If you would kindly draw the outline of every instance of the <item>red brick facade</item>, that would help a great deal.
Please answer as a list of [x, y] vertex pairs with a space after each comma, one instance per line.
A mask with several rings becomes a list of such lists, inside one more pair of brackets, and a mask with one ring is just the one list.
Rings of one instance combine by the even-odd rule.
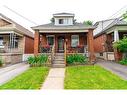
[[95, 61], [94, 48], [94, 44], [93, 33], [93, 29], [89, 29], [87, 36], [88, 49], [89, 53], [89, 60], [92, 61], [90, 62]]
[[24, 54], [33, 54], [34, 52], [34, 38], [33, 38], [26, 36], [25, 37], [25, 45]]
[[34, 38], [34, 55], [37, 55], [39, 51], [39, 46], [40, 38], [39, 31], [35, 31]]
[[106, 39], [105, 34], [104, 34], [102, 35], [101, 35], [97, 37], [94, 38], [94, 51], [97, 52], [104, 52], [105, 50], [104, 44]]

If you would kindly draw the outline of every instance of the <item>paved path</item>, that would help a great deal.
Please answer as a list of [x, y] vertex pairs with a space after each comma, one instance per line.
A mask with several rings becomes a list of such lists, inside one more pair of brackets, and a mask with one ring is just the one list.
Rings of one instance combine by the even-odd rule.
[[106, 61], [100, 61], [96, 63], [108, 70], [121, 77], [122, 79], [127, 80], [127, 66], [122, 65], [114, 62]]
[[64, 82], [65, 72], [65, 68], [52, 68], [51, 70], [50, 68], [49, 74], [44, 83], [42, 87], [42, 89], [64, 89]]
[[23, 72], [29, 68], [29, 65], [24, 63], [20, 63], [13, 65], [3, 68], [0, 69], [0, 85], [1, 85], [7, 82], [15, 77]]

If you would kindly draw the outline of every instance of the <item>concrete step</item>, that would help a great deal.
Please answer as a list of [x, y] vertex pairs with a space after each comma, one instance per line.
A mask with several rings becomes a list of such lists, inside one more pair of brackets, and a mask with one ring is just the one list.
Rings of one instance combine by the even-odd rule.
[[54, 61], [64, 61], [64, 58], [59, 59], [61, 58], [55, 58]]
[[55, 56], [64, 56], [64, 53], [55, 53]]
[[64, 68], [65, 66], [65, 64], [53, 64], [52, 67], [55, 68]]
[[55, 60], [54, 59], [53, 64], [64, 64], [64, 61], [59, 60]]
[[60, 59], [64, 59], [64, 56], [55, 56], [55, 58]]

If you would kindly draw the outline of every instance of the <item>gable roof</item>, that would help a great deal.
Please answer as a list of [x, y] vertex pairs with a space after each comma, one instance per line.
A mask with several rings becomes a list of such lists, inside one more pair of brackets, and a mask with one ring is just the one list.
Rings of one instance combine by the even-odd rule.
[[17, 23], [11, 19], [7, 17], [1, 13], [0, 12], [0, 17], [5, 20], [9, 22], [10, 23], [14, 24], [14, 28], [15, 28], [20, 31], [20, 33], [30, 37], [34, 38], [34, 34], [30, 31]]
[[72, 13], [68, 13], [62, 12], [64, 13], [57, 13], [52, 15], [55, 17], [65, 16], [68, 17], [72, 17], [76, 16]]
[[[105, 30], [107, 30], [112, 27], [115, 26], [125, 26], [126, 25], [127, 27], [127, 22], [126, 21], [122, 21], [124, 20], [120, 18], [116, 18], [112, 21], [114, 22], [112, 22], [100, 32], [95, 35], [94, 37], [97, 37], [101, 35], [107, 31]], [[98, 21], [97, 23], [94, 24], [97, 25]]]
[[93, 26], [85, 25], [81, 23], [76, 23], [73, 25], [66, 25], [58, 26], [53, 24], [55, 23], [48, 23], [50, 24], [45, 24], [33, 27], [30, 27], [34, 30], [63, 30], [76, 29], [85, 29], [83, 30], [88, 29], [93, 29], [96, 27]]

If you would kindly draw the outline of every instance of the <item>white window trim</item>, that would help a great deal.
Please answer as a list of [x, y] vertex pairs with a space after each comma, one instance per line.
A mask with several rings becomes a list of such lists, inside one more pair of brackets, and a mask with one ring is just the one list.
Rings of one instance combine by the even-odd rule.
[[[50, 37], [54, 37], [54, 45], [55, 43], [55, 35], [46, 35], [46, 38]], [[48, 38], [47, 40], [47, 46], [48, 44]]]
[[72, 46], [72, 36], [77, 36], [78, 38], [78, 46], [79, 44], [79, 35], [71, 35], [71, 48]]

